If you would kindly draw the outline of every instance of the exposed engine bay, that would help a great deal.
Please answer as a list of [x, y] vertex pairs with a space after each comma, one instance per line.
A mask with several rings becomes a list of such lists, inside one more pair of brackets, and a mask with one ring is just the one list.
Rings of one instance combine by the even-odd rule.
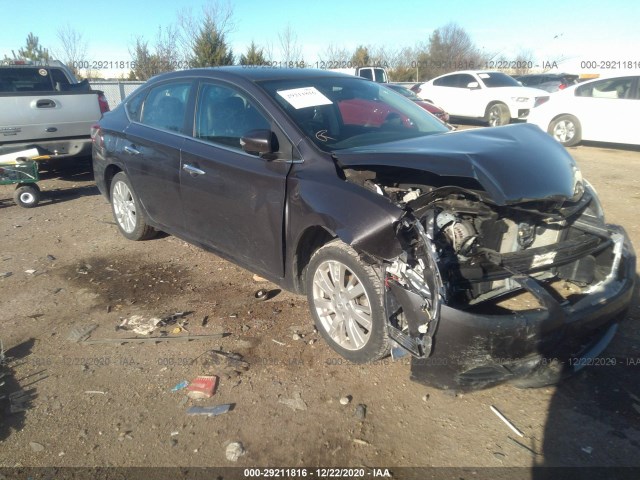
[[414, 171], [404, 173], [399, 169], [382, 169], [375, 171], [360, 169], [344, 169], [346, 180], [360, 185], [387, 198], [405, 212], [395, 229], [404, 253], [392, 262], [382, 262], [386, 292], [385, 299], [389, 321], [389, 335], [394, 341], [417, 357], [429, 356], [432, 341], [440, 319], [440, 307], [444, 304], [456, 309], [468, 311], [491, 308], [498, 312], [497, 302], [506, 296], [527, 290], [540, 300], [540, 308], [545, 308], [544, 300], [527, 279], [534, 279], [552, 294], [560, 304], [567, 305], [570, 299], [561, 297], [548, 286], [554, 281], [563, 281], [576, 287], [578, 298], [602, 286], [612, 271], [616, 253], [615, 241], [606, 228], [601, 207], [597, 197], [588, 183], [578, 182], [573, 198], [515, 202], [508, 205], [497, 205], [477, 186], [463, 178], [459, 187], [441, 184], [443, 178]]

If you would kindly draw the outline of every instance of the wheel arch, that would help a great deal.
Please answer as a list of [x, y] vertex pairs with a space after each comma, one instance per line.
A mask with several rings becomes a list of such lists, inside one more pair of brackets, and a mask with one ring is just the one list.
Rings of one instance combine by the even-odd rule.
[[120, 172], [125, 171], [121, 167], [115, 164], [109, 164], [104, 171], [104, 183], [106, 195], [108, 200], [111, 201], [111, 184], [114, 177]]

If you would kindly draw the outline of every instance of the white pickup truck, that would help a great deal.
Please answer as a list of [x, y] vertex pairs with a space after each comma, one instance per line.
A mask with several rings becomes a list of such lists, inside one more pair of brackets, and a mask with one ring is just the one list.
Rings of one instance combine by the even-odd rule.
[[110, 109], [102, 91], [91, 90], [87, 80], [79, 82], [68, 68], [58, 61], [43, 63], [24, 61], [0, 64], [0, 155], [36, 148], [40, 155], [48, 155], [52, 157], [66, 157], [84, 155], [89, 155], [91, 151], [91, 127]]

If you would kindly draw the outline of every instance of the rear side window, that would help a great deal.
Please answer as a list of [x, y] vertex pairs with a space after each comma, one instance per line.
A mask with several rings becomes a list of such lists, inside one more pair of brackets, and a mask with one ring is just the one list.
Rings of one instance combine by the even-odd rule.
[[372, 69], [368, 68], [361, 68], [358, 75], [369, 80], [373, 80], [373, 74]]
[[52, 81], [51, 74], [49, 69], [36, 67], [30, 68], [2, 67], [0, 70], [0, 92], [50, 92], [54, 91], [54, 85]]
[[460, 75], [448, 75], [435, 80], [434, 79], [433, 86], [452, 87], [457, 87], [457, 80], [459, 76]]
[[186, 133], [184, 128], [186, 108], [191, 88], [191, 82], [180, 82], [160, 85], [151, 89], [144, 101], [141, 114], [141, 123], [150, 126], [181, 133]]

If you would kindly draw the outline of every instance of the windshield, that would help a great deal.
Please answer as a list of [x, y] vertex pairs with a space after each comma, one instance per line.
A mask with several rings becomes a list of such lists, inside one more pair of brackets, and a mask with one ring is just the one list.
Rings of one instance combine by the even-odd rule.
[[260, 83], [270, 96], [285, 110], [296, 125], [321, 149], [329, 152], [342, 149], [366, 146], [450, 131], [441, 122], [410, 100], [382, 85], [356, 78], [340, 77], [322, 77], [324, 78], [268, 81]]
[[499, 72], [483, 72], [478, 74], [484, 83], [486, 87], [490, 88], [499, 87], [510, 87], [512, 86], [521, 87], [522, 85], [512, 77], [506, 74]]

